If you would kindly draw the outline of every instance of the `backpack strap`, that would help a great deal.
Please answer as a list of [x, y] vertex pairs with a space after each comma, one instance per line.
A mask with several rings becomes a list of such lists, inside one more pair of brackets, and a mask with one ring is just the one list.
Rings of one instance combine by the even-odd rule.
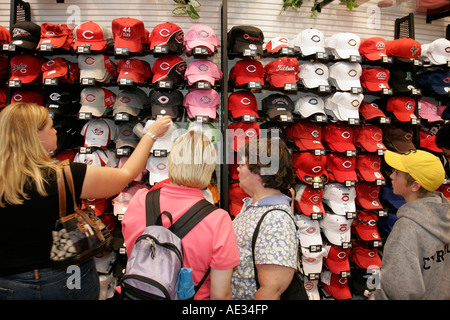
[[169, 212], [165, 211], [161, 214], [159, 201], [160, 193], [160, 188], [156, 188], [158, 189], [151, 190], [147, 193], [146, 198], [146, 226], [155, 225], [162, 226], [162, 214], [166, 215], [169, 219], [172, 226], [173, 222], [171, 214]]
[[294, 219], [288, 212], [282, 209], [278, 208], [272, 208], [264, 213], [261, 217], [257, 224], [254, 232], [252, 238], [252, 257], [254, 270], [254, 274], [256, 283], [257, 291], [260, 287], [257, 274], [257, 270], [255, 260], [255, 250], [256, 242], [261, 224], [263, 220], [268, 213], [272, 211], [276, 211], [277, 210], [285, 212], [292, 220], [296, 229], [297, 229], [297, 226]]

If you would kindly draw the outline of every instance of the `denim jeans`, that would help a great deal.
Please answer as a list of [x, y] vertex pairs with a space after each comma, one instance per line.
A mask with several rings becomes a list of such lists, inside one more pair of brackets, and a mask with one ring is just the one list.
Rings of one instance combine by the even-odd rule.
[[98, 274], [96, 270], [94, 261], [92, 260], [77, 268], [65, 270], [58, 270], [50, 268], [44, 268], [4, 277], [0, 277], [0, 300], [98, 300], [100, 287]]

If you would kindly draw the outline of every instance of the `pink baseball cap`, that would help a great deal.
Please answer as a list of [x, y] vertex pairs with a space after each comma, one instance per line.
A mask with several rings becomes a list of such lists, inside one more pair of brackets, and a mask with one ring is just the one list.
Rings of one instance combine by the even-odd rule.
[[197, 24], [199, 25], [195, 25], [188, 29], [184, 36], [183, 44], [187, 52], [191, 51], [196, 47], [207, 47], [211, 52], [215, 52], [220, 45], [219, 39], [214, 31], [211, 27], [204, 25]]
[[220, 99], [219, 95], [217, 91], [213, 89], [196, 89], [189, 92], [185, 97], [182, 105], [186, 108], [189, 118], [194, 118], [197, 116], [207, 116], [210, 118], [215, 119], [217, 115], [217, 110], [220, 105]]
[[424, 100], [420, 100], [418, 101], [419, 109], [419, 116], [424, 119], [429, 120], [427, 121], [432, 122], [443, 121], [443, 120], [438, 114], [438, 109], [436, 105], [428, 101]]
[[185, 71], [184, 77], [188, 82], [189, 86], [199, 81], [205, 81], [209, 82], [213, 87], [216, 82], [221, 80], [223, 74], [219, 67], [213, 62], [209, 60], [195, 60], [188, 65]]

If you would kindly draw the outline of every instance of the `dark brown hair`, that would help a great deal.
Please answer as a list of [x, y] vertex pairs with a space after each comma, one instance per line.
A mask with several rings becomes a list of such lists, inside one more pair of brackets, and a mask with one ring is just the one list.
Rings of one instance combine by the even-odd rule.
[[[295, 182], [295, 175], [292, 164], [292, 157], [288, 148], [283, 140], [274, 138], [265, 138], [263, 139], [251, 140], [246, 143], [244, 148], [246, 164], [251, 172], [260, 175], [266, 188], [271, 188], [286, 192]], [[278, 155], [272, 155], [272, 152], [278, 152]]]

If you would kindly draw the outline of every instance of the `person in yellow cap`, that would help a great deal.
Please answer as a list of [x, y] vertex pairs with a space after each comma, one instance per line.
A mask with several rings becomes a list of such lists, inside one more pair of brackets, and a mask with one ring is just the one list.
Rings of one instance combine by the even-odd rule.
[[387, 150], [384, 156], [386, 163], [394, 169], [390, 176], [394, 193], [403, 196], [406, 202], [398, 209], [397, 214], [398, 219], [387, 239], [383, 249], [383, 256], [378, 288], [370, 298], [378, 300], [392, 299], [401, 300], [450, 299], [450, 202], [442, 193], [434, 191], [444, 182], [445, 173], [442, 163], [439, 158], [428, 152], [420, 150], [415, 150], [402, 154]]

